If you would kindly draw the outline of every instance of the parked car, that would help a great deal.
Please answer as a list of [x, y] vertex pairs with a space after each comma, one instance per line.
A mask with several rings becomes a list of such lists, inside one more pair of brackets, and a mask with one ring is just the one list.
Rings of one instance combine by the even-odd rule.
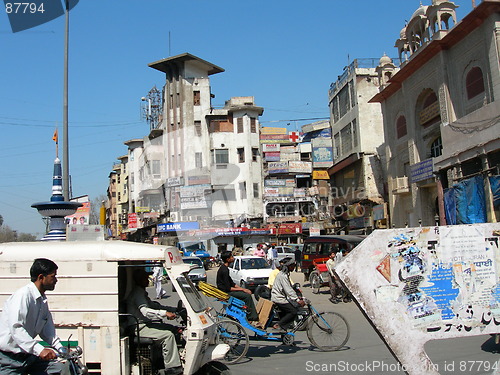
[[319, 258], [327, 258], [331, 251], [336, 251], [349, 252], [362, 242], [366, 236], [356, 235], [323, 235], [321, 236], [315, 236], [307, 238], [304, 242], [302, 254], [301, 269], [304, 274], [306, 280], [308, 280], [310, 274], [315, 268], [312, 261]]
[[234, 262], [229, 265], [229, 272], [234, 283], [244, 288], [253, 289], [259, 285], [263, 285], [267, 284], [269, 276], [272, 270], [266, 260], [260, 257], [254, 256], [234, 256]]
[[202, 261], [199, 257], [193, 256], [183, 256], [182, 259], [184, 263], [189, 264], [197, 265], [198, 267], [191, 270], [188, 275], [192, 282], [197, 285], [200, 281], [202, 281], [206, 282], [207, 280], [207, 274]]
[[275, 247], [278, 253], [278, 258], [276, 259], [280, 260], [286, 257], [290, 257], [294, 258], [294, 248], [293, 248], [289, 246], [284, 246], [280, 245]]

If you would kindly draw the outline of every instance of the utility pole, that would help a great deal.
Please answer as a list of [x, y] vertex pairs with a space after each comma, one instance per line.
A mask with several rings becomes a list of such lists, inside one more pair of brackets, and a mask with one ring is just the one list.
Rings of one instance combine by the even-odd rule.
[[63, 196], [65, 201], [69, 201], [71, 197], [69, 193], [69, 165], [68, 122], [68, 56], [69, 34], [69, 0], [65, 0], [65, 9], [66, 13], [65, 18], [65, 34], [64, 57], [64, 72], [63, 95], [63, 166], [62, 164], [63, 174], [62, 178], [63, 190]]

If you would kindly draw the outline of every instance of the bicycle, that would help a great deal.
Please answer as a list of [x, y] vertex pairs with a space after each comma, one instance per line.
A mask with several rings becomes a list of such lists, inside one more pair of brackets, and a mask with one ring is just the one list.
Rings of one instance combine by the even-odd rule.
[[217, 324], [222, 323], [233, 328], [234, 332], [230, 334], [218, 330], [219, 338], [230, 346], [230, 357], [225, 359], [227, 364], [236, 363], [245, 355], [248, 350], [249, 337], [244, 328], [254, 332], [254, 337], [267, 340], [280, 341], [286, 345], [294, 345], [295, 332], [305, 329], [310, 343], [321, 351], [335, 351], [341, 349], [348, 341], [350, 334], [350, 329], [347, 320], [340, 314], [336, 312], [320, 312], [315, 309], [309, 300], [305, 299], [306, 305], [299, 312], [292, 328], [284, 332], [270, 332], [266, 331], [278, 317], [278, 308], [274, 304], [262, 330], [248, 323], [246, 316], [246, 307], [242, 300], [232, 297], [209, 284], [200, 281], [199, 288], [207, 296], [216, 298], [223, 305], [221, 311], [216, 313]]

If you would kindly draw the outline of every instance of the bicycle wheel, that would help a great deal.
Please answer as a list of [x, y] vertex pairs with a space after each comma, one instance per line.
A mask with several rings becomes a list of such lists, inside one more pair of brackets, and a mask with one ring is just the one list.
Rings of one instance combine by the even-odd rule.
[[249, 337], [244, 328], [238, 322], [224, 319], [217, 322], [216, 325], [216, 343], [223, 343], [229, 345], [230, 349], [229, 350], [224, 358], [223, 362], [227, 364], [232, 364], [238, 362], [247, 353], [249, 346]]
[[314, 314], [310, 316], [307, 328], [307, 335], [312, 345], [323, 351], [333, 351], [341, 349], [347, 342], [350, 335], [350, 331], [348, 323], [344, 317], [338, 313], [334, 312], [323, 312], [318, 314]]
[[309, 279], [311, 288], [313, 293], [316, 294], [318, 294], [320, 290], [322, 282], [319, 274], [317, 271], [313, 271], [310, 275]]

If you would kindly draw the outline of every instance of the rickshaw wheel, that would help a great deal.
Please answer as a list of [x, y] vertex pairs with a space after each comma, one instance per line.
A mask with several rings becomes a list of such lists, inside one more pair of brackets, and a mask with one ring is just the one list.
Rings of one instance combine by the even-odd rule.
[[308, 338], [312, 345], [323, 351], [333, 351], [341, 349], [347, 342], [350, 336], [350, 329], [347, 321], [341, 314], [334, 312], [323, 312], [318, 314], [312, 314], [309, 318], [307, 333]]
[[311, 288], [313, 293], [316, 294], [318, 294], [320, 290], [322, 283], [319, 273], [316, 271], [312, 271], [309, 278]]
[[237, 362], [246, 355], [249, 347], [249, 337], [243, 326], [237, 322], [229, 319], [225, 319], [217, 322], [216, 325], [216, 330], [217, 334], [216, 339], [216, 343], [223, 343], [229, 345], [230, 349], [229, 350], [224, 358], [223, 362], [227, 364], [232, 364]]

